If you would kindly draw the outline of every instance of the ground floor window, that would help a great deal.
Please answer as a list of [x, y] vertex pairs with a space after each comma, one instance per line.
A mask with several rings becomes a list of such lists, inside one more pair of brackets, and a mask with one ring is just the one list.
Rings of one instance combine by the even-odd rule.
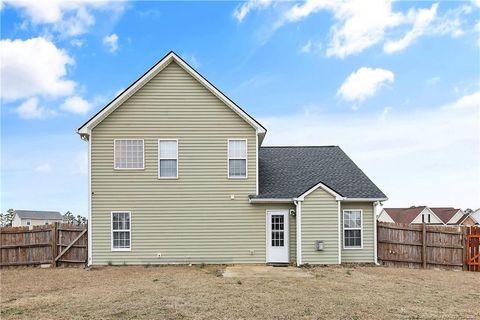
[[131, 246], [131, 212], [112, 212], [112, 250], [125, 251], [130, 250]]
[[344, 248], [348, 249], [351, 248], [362, 248], [362, 210], [356, 209], [351, 209], [347, 210], [343, 210], [343, 216], [344, 238]]

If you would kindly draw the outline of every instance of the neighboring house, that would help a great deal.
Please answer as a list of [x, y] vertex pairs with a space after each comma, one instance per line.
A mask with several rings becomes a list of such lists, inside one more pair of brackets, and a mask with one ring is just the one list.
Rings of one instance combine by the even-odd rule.
[[471, 213], [471, 217], [480, 224], [480, 208]]
[[435, 225], [460, 225], [465, 218], [465, 214], [462, 210], [451, 207], [438, 207], [416, 206], [418, 207], [402, 208], [383, 208], [383, 209], [378, 217], [378, 221], [385, 222], [405, 224], [421, 224], [423, 223]]
[[12, 227], [28, 226], [45, 225], [57, 222], [63, 222], [63, 217], [61, 213], [56, 211], [46, 211], [24, 210], [14, 210], [14, 216], [12, 222]]
[[262, 147], [267, 130], [172, 51], [77, 130], [81, 138], [89, 143], [89, 264], [102, 265], [109, 263], [118, 264], [255, 263], [336, 264], [346, 262], [376, 262], [376, 205], [387, 198], [338, 146], [309, 147]]
[[479, 219], [478, 221], [472, 212], [471, 214], [465, 213], [463, 216], [458, 222], [459, 225], [470, 226], [478, 225], [480, 224]]

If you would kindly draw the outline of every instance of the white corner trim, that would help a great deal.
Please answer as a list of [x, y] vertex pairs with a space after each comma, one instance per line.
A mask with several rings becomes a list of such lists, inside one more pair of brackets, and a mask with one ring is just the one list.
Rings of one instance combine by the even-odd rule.
[[377, 216], [376, 216], [378, 201], [374, 202], [373, 203], [373, 213], [374, 237], [374, 244], [373, 242], [374, 250], [374, 263], [377, 265], [379, 265], [378, 260], [378, 249], [377, 244], [378, 246], [377, 237]]
[[337, 200], [337, 211], [338, 223], [337, 227], [338, 233], [338, 264], [341, 264], [342, 262], [342, 233], [343, 233], [341, 225], [342, 221], [341, 212], [341, 201], [339, 200]]
[[[258, 133], [256, 133], [256, 141], [255, 139], [256, 146], [255, 144], [256, 150], [256, 165], [255, 169], [256, 179], [256, 195], [260, 194], [259, 193], [259, 152], [258, 137]], [[248, 150], [248, 145], [247, 148]], [[247, 170], [248, 172], [248, 169]]]
[[87, 240], [87, 249], [88, 253], [87, 266], [91, 266], [93, 264], [92, 253], [92, 196], [92, 185], [91, 158], [91, 154], [93, 138], [93, 135], [91, 134], [91, 130], [88, 130], [88, 134], [89, 138], [87, 142], [88, 142], [88, 216], [87, 233], [88, 231]]
[[78, 131], [79, 134], [86, 134], [97, 125], [124, 102], [173, 61], [175, 62], [219, 99], [223, 102], [248, 123], [260, 133], [266, 133], [266, 130], [255, 120], [236, 105], [228, 98], [186, 63], [178, 56], [174, 52], [170, 52], [140, 78], [135, 81], [130, 87], [115, 98], [103, 109], [82, 126]]
[[297, 200], [294, 202], [296, 206], [296, 259], [296, 263], [297, 267], [301, 266], [302, 264], [302, 239], [301, 235], [302, 231], [301, 225], [302, 207], [301, 209], [302, 200]]

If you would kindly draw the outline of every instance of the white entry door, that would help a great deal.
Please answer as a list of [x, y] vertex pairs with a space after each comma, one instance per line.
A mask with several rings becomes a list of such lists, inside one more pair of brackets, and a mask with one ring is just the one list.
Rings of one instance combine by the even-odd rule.
[[287, 210], [283, 211], [284, 210], [272, 210], [267, 212], [267, 263], [289, 263], [289, 240], [288, 219], [289, 215]]

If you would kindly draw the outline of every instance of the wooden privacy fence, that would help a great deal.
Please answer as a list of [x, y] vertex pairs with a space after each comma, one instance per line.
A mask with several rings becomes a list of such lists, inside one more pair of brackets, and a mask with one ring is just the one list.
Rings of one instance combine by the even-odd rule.
[[1, 267], [10, 266], [24, 266], [45, 264], [49, 264], [53, 267], [62, 266], [85, 266], [87, 257], [87, 240], [88, 235], [86, 226], [77, 226], [70, 224], [60, 224], [56, 223], [51, 225], [27, 227], [0, 228], [0, 249], [1, 253], [0, 264]]
[[466, 237], [465, 241], [466, 245], [466, 269], [469, 271], [473, 271], [480, 272], [480, 226], [473, 226], [466, 229]]
[[428, 268], [465, 269], [466, 254], [465, 245], [465, 228], [458, 226], [435, 226], [423, 224], [419, 225], [408, 225], [379, 222], [377, 226], [378, 230], [377, 236], [378, 242], [378, 258], [381, 263], [385, 265], [407, 266], [417, 268], [419, 267]]

